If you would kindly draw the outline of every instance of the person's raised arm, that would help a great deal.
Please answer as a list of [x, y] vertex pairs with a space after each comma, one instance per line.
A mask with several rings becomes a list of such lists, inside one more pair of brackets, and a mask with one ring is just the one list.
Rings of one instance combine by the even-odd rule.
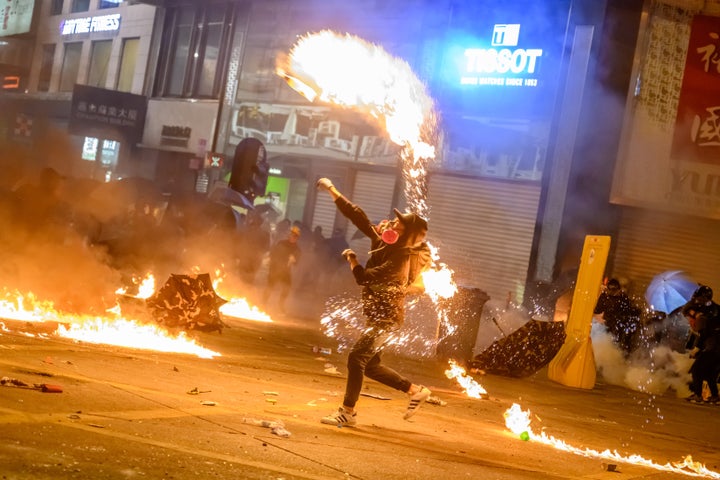
[[324, 190], [328, 192], [334, 201], [342, 195], [335, 187], [332, 183], [330, 179], [322, 177], [317, 181], [316, 185], [319, 190]]

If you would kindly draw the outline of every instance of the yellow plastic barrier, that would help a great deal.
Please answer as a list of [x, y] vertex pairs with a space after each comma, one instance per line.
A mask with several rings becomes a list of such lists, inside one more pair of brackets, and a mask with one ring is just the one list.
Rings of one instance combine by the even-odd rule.
[[558, 353], [548, 365], [548, 375], [549, 379], [568, 386], [587, 389], [593, 389], [596, 379], [596, 368], [590, 335], [593, 313], [599, 295], [610, 246], [610, 236], [586, 236], [566, 330], [567, 336], [565, 342]]

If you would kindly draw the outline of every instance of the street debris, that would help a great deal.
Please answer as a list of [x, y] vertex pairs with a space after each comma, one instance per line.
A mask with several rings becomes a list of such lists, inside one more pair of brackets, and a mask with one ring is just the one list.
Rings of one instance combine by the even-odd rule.
[[14, 387], [37, 390], [47, 393], [62, 393], [63, 391], [62, 386], [58, 385], [42, 383], [40, 384], [29, 384], [18, 379], [5, 376], [5, 377], [0, 378], [0, 385]]
[[187, 392], [186, 393], [190, 395], [196, 395], [204, 393], [209, 393], [212, 391], [210, 390], [199, 390], [198, 387], [194, 387], [194, 388], [190, 390]]
[[325, 398], [323, 397], [320, 398], [311, 400], [305, 405], [312, 406], [317, 406], [317, 403], [315, 402], [325, 402], [329, 401]]
[[603, 470], [610, 472], [618, 472], [618, 468], [617, 470], [618, 465], [616, 464], [603, 463], [601, 465]]
[[333, 365], [329, 363], [325, 363], [324, 368], [325, 373], [336, 375], [341, 375], [341, 372], [337, 370], [337, 368]]
[[435, 396], [429, 396], [426, 401], [426, 403], [432, 404], [440, 406], [446, 406], [447, 402], [440, 399], [439, 397]]
[[378, 394], [367, 393], [365, 392], [361, 392], [360, 395], [363, 396], [380, 400], [391, 400], [391, 398], [390, 397], [386, 397]]
[[285, 438], [291, 437], [291, 433], [285, 429], [285, 424], [281, 421], [274, 421], [261, 419], [247, 418], [243, 418], [243, 423], [244, 423], [271, 429], [271, 433], [279, 436]]
[[265, 397], [266, 402], [273, 404], [273, 405], [276, 404], [277, 400], [276, 398], [271, 398], [279, 395], [279, 393], [278, 392], [270, 391], [264, 391], [263, 394], [266, 398]]
[[216, 406], [216, 403], [217, 402], [204, 400], [200, 402], [201, 405], [208, 406]]
[[314, 354], [315, 353], [319, 353], [324, 355], [328, 355], [332, 354], [332, 349], [330, 348], [326, 348], [317, 346], [313, 346], [312, 350]]

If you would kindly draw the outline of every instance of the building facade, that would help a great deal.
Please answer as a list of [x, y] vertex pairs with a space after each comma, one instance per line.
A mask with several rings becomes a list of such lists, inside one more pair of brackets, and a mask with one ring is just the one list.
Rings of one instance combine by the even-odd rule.
[[[640, 288], [658, 271], [682, 268], [706, 283], [720, 282], [707, 239], [719, 235], [713, 210], [662, 205], [638, 200], [631, 182], [654, 165], [633, 163], [645, 142], [642, 101], [674, 119], [672, 88], [681, 91], [677, 78], [683, 67], [682, 43], [687, 41], [694, 15], [713, 16], [711, 1], [520, 1], [500, 7], [489, 2], [355, 1], [350, 3], [276, 0], [258, 2], [174, 0], [131, 2], [68, 1], [36, 2], [31, 31], [9, 38], [34, 44], [24, 89], [3, 94], [2, 101], [11, 106], [3, 117], [6, 145], [42, 138], [43, 128], [64, 132], [73, 153], [52, 165], [64, 174], [109, 179], [135, 175], [153, 179], [169, 192], [195, 191], [213, 197], [226, 185], [236, 145], [246, 138], [259, 138], [266, 146], [271, 169], [266, 208], [278, 216], [322, 227], [326, 235], [339, 228], [360, 253], [365, 248], [326, 198], [315, 194], [315, 180], [326, 175], [378, 220], [405, 204], [402, 165], [398, 162], [397, 147], [379, 126], [350, 110], [305, 99], [276, 74], [276, 63], [302, 36], [325, 29], [355, 35], [408, 63], [435, 99], [442, 125], [437, 157], [428, 174], [430, 239], [461, 285], [480, 288], [494, 298], [528, 300], [537, 284], [550, 283], [577, 266], [585, 234], [606, 234], [614, 237], [608, 274], [630, 277]], [[133, 104], [134, 121], [114, 122], [106, 112]], [[98, 95], [108, 98], [104, 116], [84, 111]], [[676, 60], [660, 68], [662, 52], [677, 49]], [[702, 224], [700, 236], [680, 235], [689, 224]], [[670, 67], [675, 83], [658, 80]], [[33, 136], [26, 138], [22, 124], [32, 123]], [[688, 246], [700, 254], [687, 256]], [[635, 94], [640, 76], [645, 82]]]

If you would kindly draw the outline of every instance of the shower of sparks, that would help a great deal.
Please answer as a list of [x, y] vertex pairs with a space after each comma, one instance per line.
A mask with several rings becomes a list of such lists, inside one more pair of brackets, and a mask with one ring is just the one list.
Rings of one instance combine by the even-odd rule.
[[[344, 35], [326, 30], [301, 37], [286, 56], [278, 58], [276, 71], [291, 87], [311, 101], [319, 101], [349, 108], [375, 119], [386, 132], [391, 140], [402, 147], [400, 153], [405, 197], [411, 211], [428, 219], [427, 190], [427, 172], [430, 162], [435, 159], [435, 145], [438, 140], [438, 118], [433, 101], [424, 84], [420, 81], [406, 62], [391, 55], [381, 47], [349, 34]], [[457, 291], [452, 270], [438, 260], [437, 250], [433, 247], [433, 263], [431, 269], [423, 274], [424, 289], [434, 303], [440, 322], [449, 325], [446, 311], [438, 301], [452, 297]], [[331, 312], [327, 318], [343, 318], [336, 312]], [[448, 326], [445, 331], [451, 332], [455, 328]]]
[[615, 451], [608, 450], [600, 451], [591, 449], [574, 447], [560, 440], [548, 435], [544, 431], [537, 435], [530, 428], [530, 412], [522, 410], [518, 404], [513, 404], [504, 414], [506, 426], [511, 432], [529, 440], [551, 446], [559, 450], [568, 452], [585, 457], [601, 459], [647, 467], [662, 471], [671, 472], [696, 477], [702, 477], [720, 479], [720, 473], [709, 470], [702, 463], [693, 461], [690, 455], [686, 456], [683, 460], [662, 465], [635, 454], [624, 456]]
[[461, 367], [453, 360], [449, 360], [450, 368], [444, 372], [449, 379], [454, 379], [464, 388], [464, 393], [470, 397], [479, 399], [484, 398], [488, 398], [488, 392], [478, 383], [471, 377], [467, 375], [465, 369]]

